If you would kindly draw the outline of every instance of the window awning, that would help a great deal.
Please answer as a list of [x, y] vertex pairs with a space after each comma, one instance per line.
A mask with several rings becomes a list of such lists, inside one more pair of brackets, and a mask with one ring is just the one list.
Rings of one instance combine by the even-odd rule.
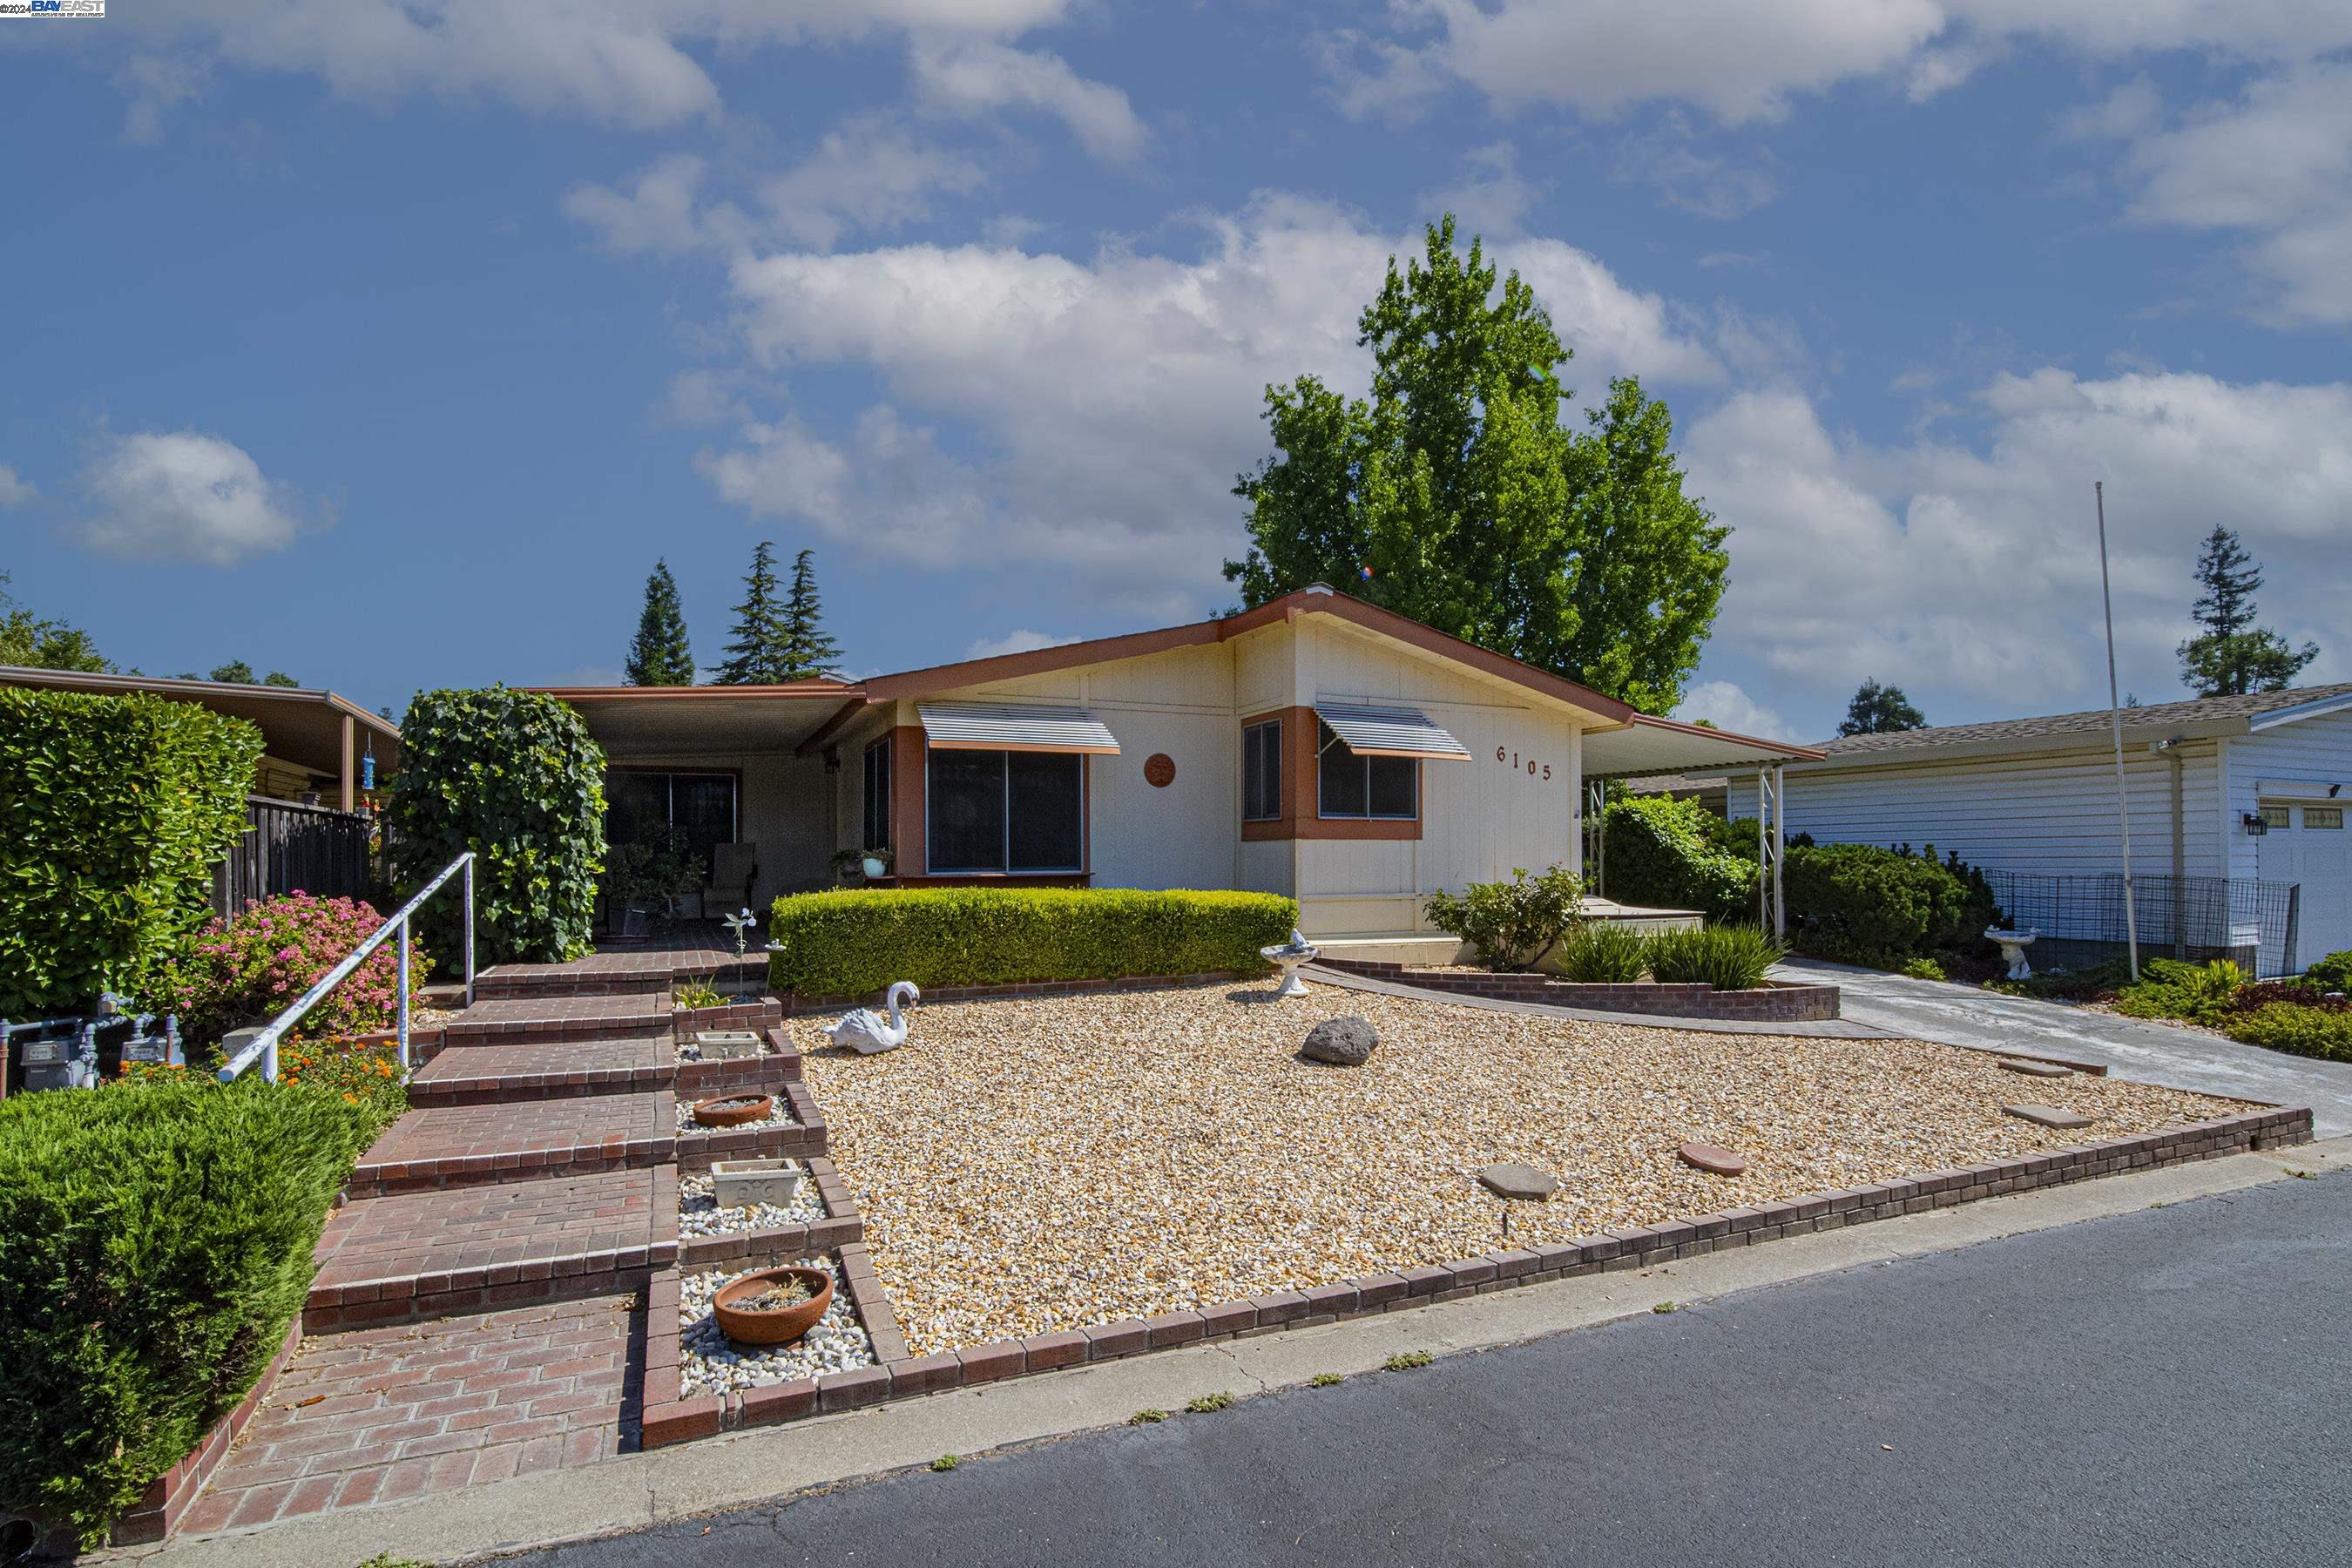
[[1079, 708], [953, 703], [919, 705], [919, 714], [930, 746], [947, 750], [992, 750], [1117, 754], [1121, 748], [1110, 731], [1091, 712]]
[[1349, 750], [1360, 755], [1468, 761], [1471, 753], [1455, 737], [1416, 710], [1317, 702], [1314, 710], [1340, 738]]

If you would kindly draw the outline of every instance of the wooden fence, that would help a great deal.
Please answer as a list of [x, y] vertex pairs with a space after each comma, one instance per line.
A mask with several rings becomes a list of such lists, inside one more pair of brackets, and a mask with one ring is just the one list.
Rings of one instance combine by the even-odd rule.
[[373, 890], [369, 859], [370, 818], [365, 815], [255, 795], [248, 797], [247, 827], [240, 843], [214, 868], [213, 908], [224, 915], [242, 909], [247, 901], [299, 890], [320, 897], [368, 897]]

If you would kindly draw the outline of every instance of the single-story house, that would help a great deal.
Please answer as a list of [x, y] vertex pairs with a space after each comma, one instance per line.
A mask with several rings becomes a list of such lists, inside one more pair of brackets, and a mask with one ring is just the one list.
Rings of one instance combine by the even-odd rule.
[[[2203, 879], [2228, 882], [2234, 921], [2253, 920], [2252, 890], [2297, 885], [2293, 963], [2266, 935], [2263, 963], [2289, 968], [2352, 945], [2352, 683], [2130, 707], [2121, 712], [2133, 875], [2152, 879], [2147, 897], [2135, 900], [2144, 940], [2156, 931], [2160, 952], [2177, 929], [2167, 901], [2212, 896]], [[1825, 842], [1932, 845], [1982, 868], [2060, 879], [2121, 873], [2122, 837], [2109, 710], [1855, 736], [1822, 742], [1820, 760], [1788, 763], [1781, 805], [1786, 831]], [[1729, 816], [1753, 816], [1759, 798], [1753, 773], [1724, 773]]]
[[37, 687], [109, 696], [142, 693], [198, 705], [252, 722], [263, 734], [265, 747], [253, 793], [280, 800], [301, 801], [308, 795], [348, 812], [357, 806], [370, 756], [379, 780], [397, 770], [400, 754], [400, 730], [394, 722], [331, 690], [0, 666], [0, 686]]
[[[558, 689], [609, 754], [611, 798], [683, 832], [691, 847], [741, 872], [755, 911], [778, 894], [831, 885], [836, 852], [887, 849], [894, 884], [1239, 888], [1296, 896], [1310, 936], [1428, 940], [1422, 907], [1429, 892], [1558, 865], [1580, 868], [1586, 778], [1688, 767], [1768, 764], [1818, 757], [1818, 752], [1641, 714], [1616, 700], [1318, 584], [1221, 619], [850, 681], [827, 679], [769, 687]], [[732, 869], [712, 889], [732, 907]]]

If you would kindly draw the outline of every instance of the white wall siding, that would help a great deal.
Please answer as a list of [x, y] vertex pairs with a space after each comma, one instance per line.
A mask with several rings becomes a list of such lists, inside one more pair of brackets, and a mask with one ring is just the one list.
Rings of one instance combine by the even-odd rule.
[[[2055, 873], [2104, 872], [2120, 868], [2121, 857], [2113, 753], [2090, 750], [2007, 758], [1980, 757], [1786, 773], [1785, 816], [1790, 836], [1807, 831], [1819, 842], [1927, 846], [1984, 868]], [[2173, 763], [2142, 747], [2126, 753], [2134, 870], [2159, 875], [2173, 869]], [[2220, 804], [2216, 747], [2212, 742], [2189, 742], [2180, 746], [2185, 872], [2190, 875], [2227, 874], [2215, 827]], [[1754, 817], [1757, 808], [1756, 779], [1751, 773], [1730, 780], [1728, 811], [1733, 817]]]
[[2352, 710], [2298, 721], [2230, 741], [2228, 750], [2229, 792], [2225, 815], [2233, 876], [2260, 878], [2263, 840], [2243, 831], [2243, 816], [2255, 811], [2259, 803], [2258, 785], [2263, 780], [2346, 784], [2346, 795], [2352, 797]]

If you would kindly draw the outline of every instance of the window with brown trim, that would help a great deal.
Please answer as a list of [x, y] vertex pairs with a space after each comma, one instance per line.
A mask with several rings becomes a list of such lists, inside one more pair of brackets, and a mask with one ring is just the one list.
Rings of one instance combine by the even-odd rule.
[[928, 756], [928, 869], [934, 874], [1005, 874], [1076, 873], [1084, 868], [1085, 759], [1077, 753], [930, 748]]
[[1243, 741], [1244, 778], [1243, 786], [1244, 819], [1250, 821], [1277, 820], [1282, 816], [1281, 763], [1283, 723], [1278, 718], [1244, 726]]
[[1328, 723], [1319, 724], [1320, 741], [1318, 756], [1319, 816], [1326, 819], [1417, 820], [1419, 816], [1419, 761], [1415, 758], [1360, 754], [1352, 751]]

